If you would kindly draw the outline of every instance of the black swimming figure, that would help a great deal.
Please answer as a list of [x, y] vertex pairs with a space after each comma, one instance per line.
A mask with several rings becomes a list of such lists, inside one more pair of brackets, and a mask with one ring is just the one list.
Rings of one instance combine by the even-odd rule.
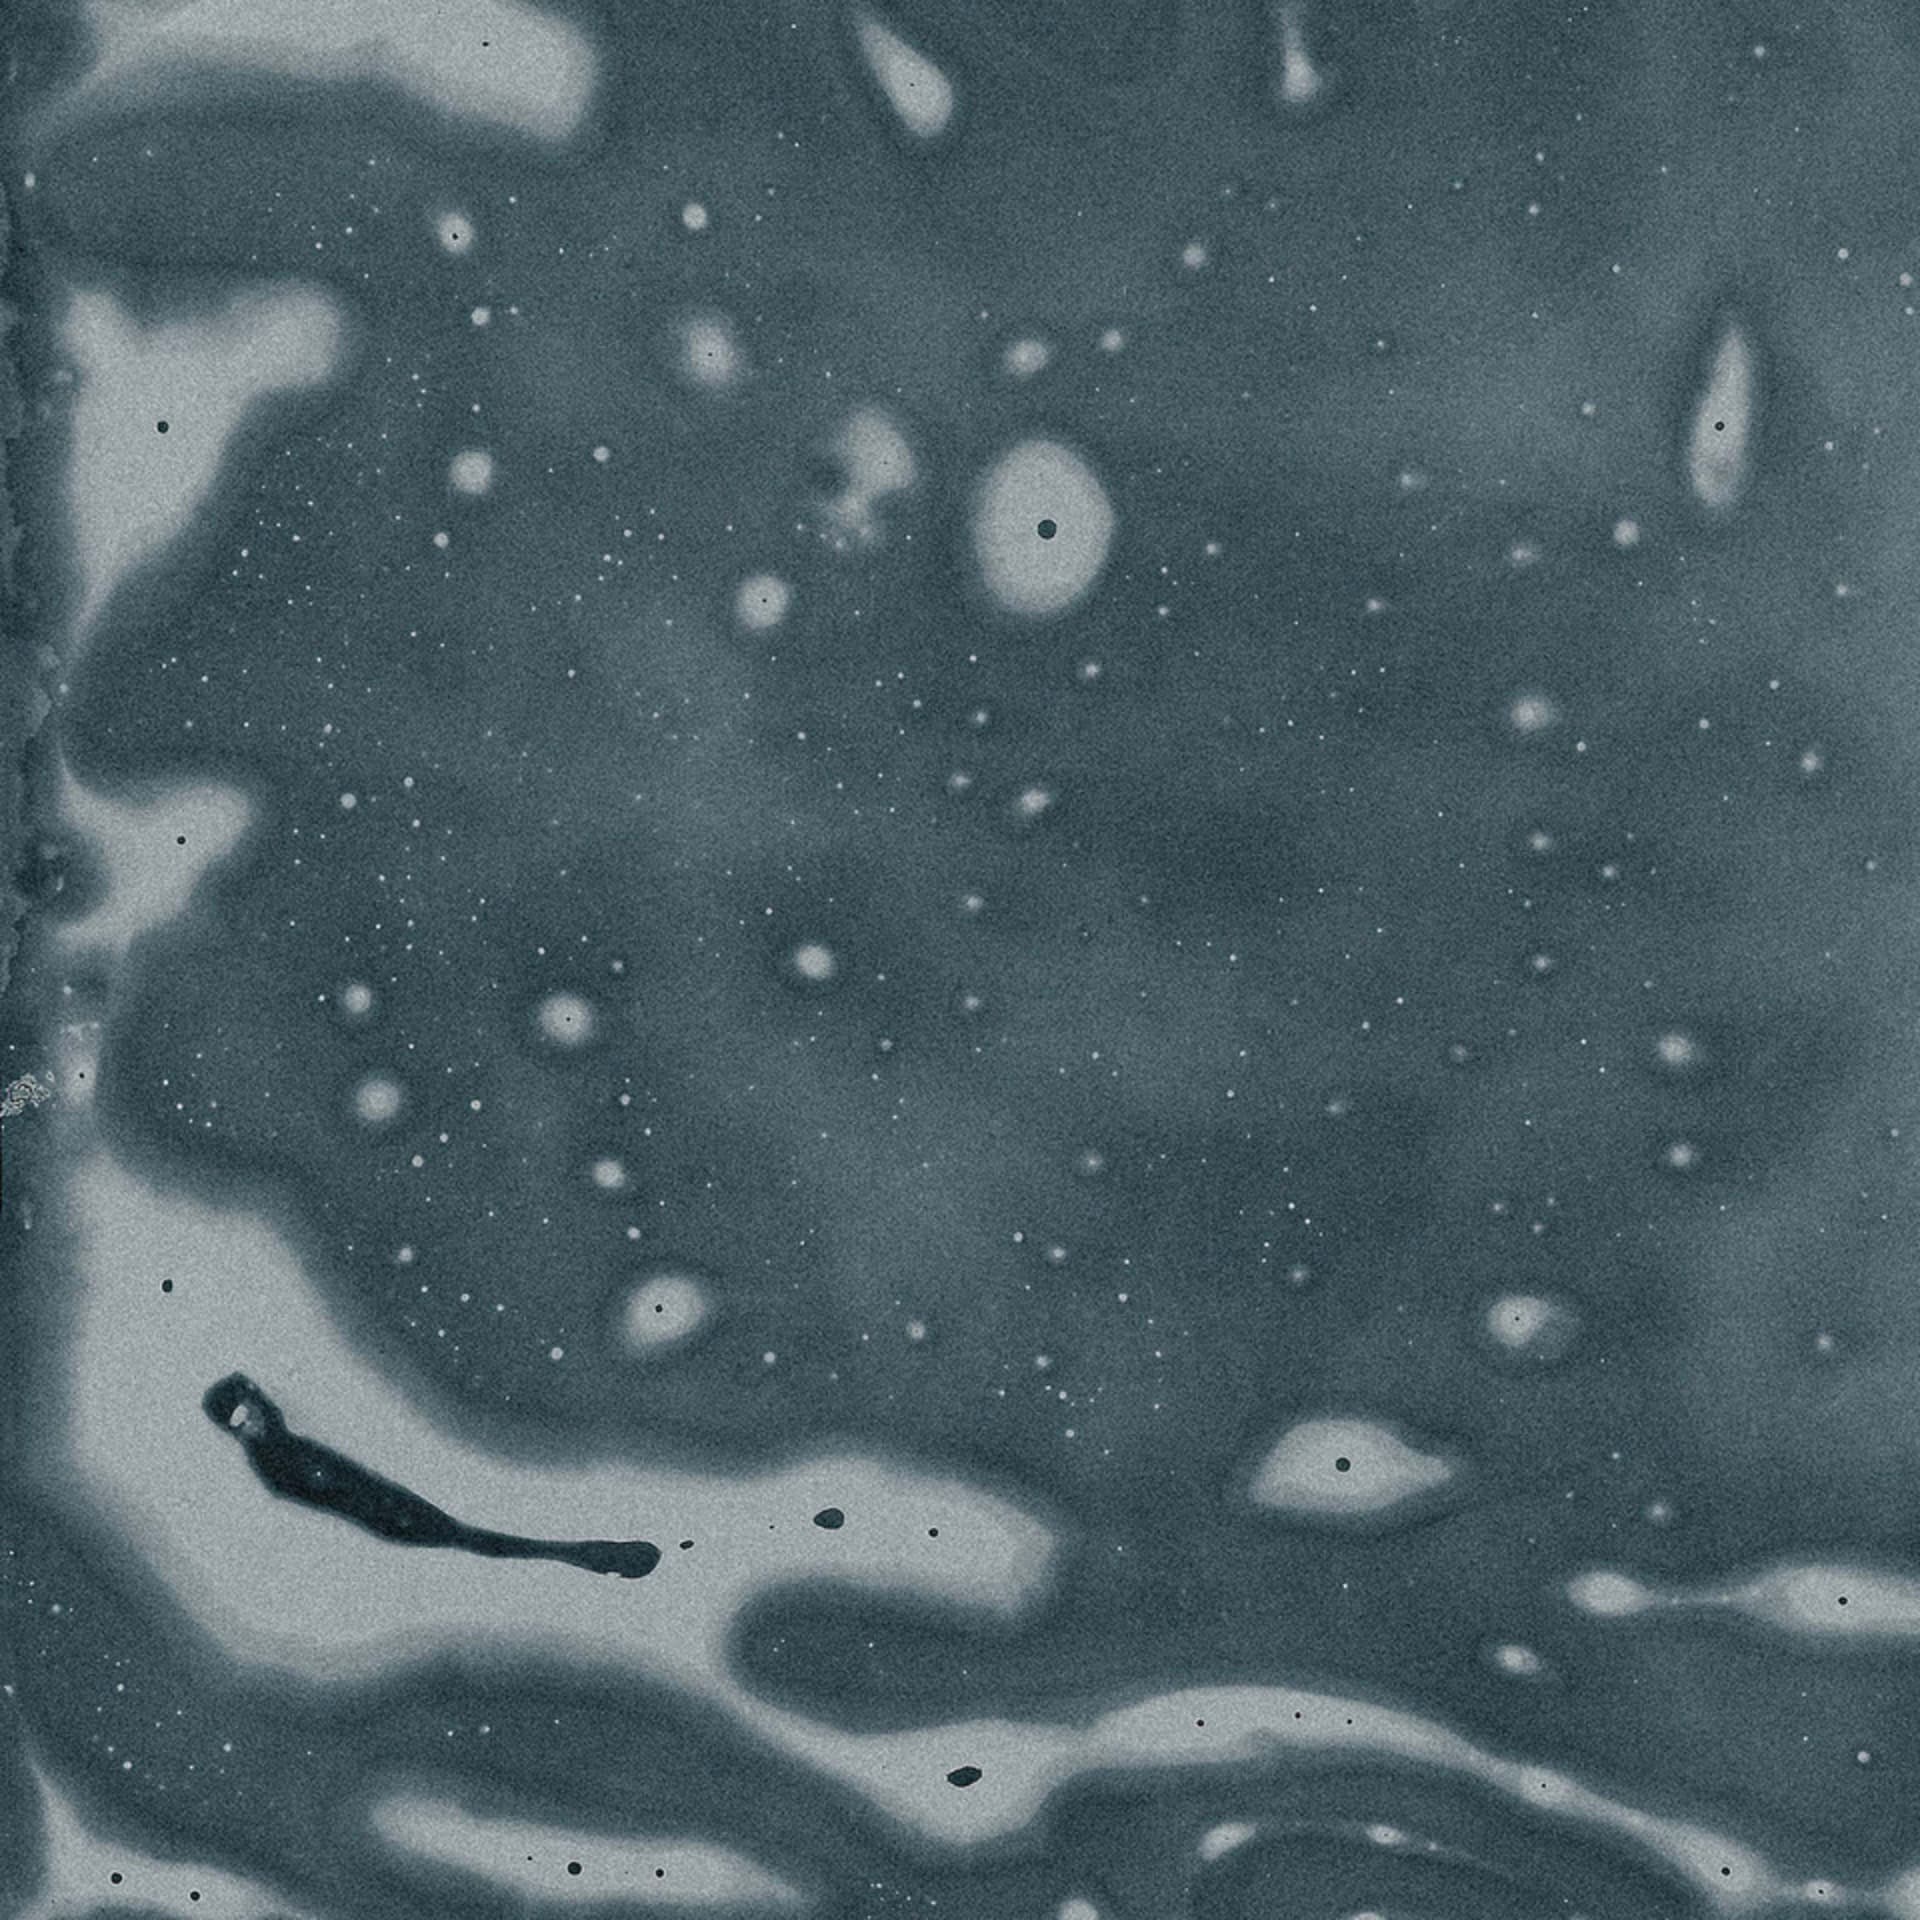
[[649, 1541], [546, 1542], [467, 1526], [417, 1495], [322, 1444], [289, 1431], [277, 1406], [245, 1374], [233, 1373], [216, 1382], [202, 1398], [209, 1420], [238, 1437], [258, 1478], [276, 1495], [337, 1513], [382, 1538], [406, 1545], [454, 1548], [490, 1557], [554, 1560], [595, 1572], [639, 1579], [652, 1571], [660, 1559], [659, 1549]]

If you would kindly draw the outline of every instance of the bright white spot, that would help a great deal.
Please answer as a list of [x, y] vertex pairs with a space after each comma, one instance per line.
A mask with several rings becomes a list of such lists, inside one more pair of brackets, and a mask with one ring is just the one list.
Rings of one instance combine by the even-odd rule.
[[1125, 335], [1119, 328], [1109, 328], [1102, 333], [1098, 343], [1101, 351], [1110, 354], [1118, 354], [1125, 346]]
[[1324, 92], [1326, 83], [1310, 57], [1301, 24], [1299, 7], [1283, 4], [1278, 10], [1280, 68], [1277, 89], [1282, 104], [1296, 109], [1310, 105]]
[[595, 462], [601, 464], [605, 464], [611, 459], [611, 449], [605, 444], [595, 445], [592, 451], [592, 457]]
[[436, 228], [439, 244], [450, 255], [465, 255], [473, 246], [478, 233], [475, 224], [464, 212], [449, 210], [438, 217]]
[[557, 1047], [580, 1047], [592, 1038], [596, 1023], [594, 1010], [590, 1003], [577, 994], [562, 991], [549, 994], [538, 1004], [535, 1017], [538, 1029], [543, 1038]]
[[954, 111], [954, 92], [950, 82], [937, 66], [869, 13], [860, 15], [856, 25], [858, 43], [872, 79], [904, 128], [917, 138], [931, 140], [945, 132]]
[[400, 1112], [404, 1099], [403, 1092], [398, 1082], [386, 1075], [370, 1075], [359, 1083], [354, 1096], [355, 1110], [360, 1120], [370, 1126], [383, 1125], [393, 1120]]
[[1484, 1311], [1483, 1326], [1486, 1337], [1505, 1354], [1530, 1361], [1549, 1362], [1560, 1359], [1571, 1349], [1581, 1330], [1581, 1319], [1574, 1307], [1546, 1296], [1508, 1293], [1492, 1301]]
[[450, 463], [448, 475], [450, 484], [457, 492], [476, 497], [489, 492], [494, 476], [494, 463], [491, 455], [482, 449], [468, 449], [457, 454]]
[[695, 233], [704, 232], [710, 224], [709, 210], [700, 202], [688, 202], [682, 208], [680, 217], [685, 230]]
[[372, 988], [364, 982], [352, 982], [343, 988], [339, 997], [339, 1005], [344, 1013], [355, 1019], [364, 1019], [371, 1014], [375, 1000]]
[[1198, 271], [1204, 269], [1209, 263], [1210, 255], [1206, 244], [1196, 239], [1188, 242], [1182, 249], [1181, 260], [1182, 266], [1189, 271]]
[[1508, 708], [1508, 721], [1514, 731], [1524, 736], [1532, 736], [1544, 732], [1558, 723], [1561, 713], [1552, 698], [1544, 693], [1529, 691], [1515, 697]]
[[1756, 376], [1753, 353], [1740, 327], [1730, 323], [1717, 345], [1705, 388], [1697, 403], [1688, 444], [1688, 475], [1694, 494], [1703, 506], [1716, 513], [1732, 509], [1744, 491], [1748, 476], [1749, 452], [1756, 406]]
[[485, 305], [480, 305], [473, 308], [470, 315], [471, 324], [477, 328], [484, 328], [490, 324], [492, 316], [491, 308]]
[[1210, 1863], [1243, 1846], [1255, 1836], [1257, 1830], [1250, 1822], [1231, 1821], [1216, 1824], [1204, 1833], [1197, 1844], [1197, 1853], [1202, 1860]]
[[752, 631], [764, 631], [779, 626], [785, 619], [791, 606], [792, 592], [787, 582], [777, 575], [764, 573], [751, 576], [741, 582], [736, 592], [734, 604], [735, 617], [740, 625]]
[[1642, 1612], [1656, 1604], [1656, 1597], [1650, 1590], [1628, 1576], [1603, 1570], [1593, 1570], [1570, 1579], [1566, 1590], [1569, 1601], [1581, 1611], [1600, 1617], [1617, 1618]]
[[1616, 521], [1612, 531], [1612, 538], [1617, 547], [1627, 549], [1636, 546], [1641, 538], [1641, 529], [1637, 521], [1624, 517]]
[[1661, 1065], [1677, 1072], [1698, 1064], [1700, 1054], [1698, 1043], [1684, 1032], [1670, 1031], [1659, 1036], [1655, 1043], [1656, 1056]]
[[1492, 1649], [1492, 1662], [1504, 1673], [1518, 1677], [1536, 1677], [1545, 1669], [1539, 1654], [1532, 1649], [1518, 1643], [1505, 1643]]
[[832, 980], [838, 972], [838, 961], [831, 949], [822, 943], [808, 942], [796, 947], [790, 957], [794, 972], [810, 983], [823, 984]]
[[689, 318], [681, 327], [680, 371], [695, 385], [713, 392], [731, 389], [739, 383], [744, 371], [744, 354], [731, 321], [722, 315], [710, 314]]
[[1441, 1456], [1413, 1447], [1381, 1423], [1356, 1418], [1332, 1417], [1302, 1421], [1286, 1431], [1270, 1449], [1255, 1478], [1251, 1493], [1256, 1504], [1297, 1519], [1369, 1518], [1386, 1514], [1446, 1485], [1455, 1477], [1455, 1468]]
[[1076, 606], [1090, 593], [1106, 565], [1116, 525], [1114, 511], [1098, 478], [1081, 457], [1059, 442], [1038, 438], [1017, 443], [988, 470], [976, 492], [972, 525], [973, 547], [988, 593], [1004, 611], [1032, 620], [1056, 617]]
[[592, 1163], [590, 1176], [594, 1185], [604, 1191], [617, 1191], [625, 1187], [628, 1176], [624, 1165], [617, 1158], [603, 1157]]
[[622, 1317], [622, 1334], [629, 1351], [648, 1354], [688, 1339], [703, 1326], [713, 1312], [708, 1290], [696, 1279], [679, 1271], [655, 1273], [636, 1284], [626, 1296]]
[[1055, 1914], [1055, 1920], [1101, 1920], [1099, 1909], [1089, 1900], [1083, 1897], [1073, 1896], [1062, 1901]]
[[1023, 379], [1032, 377], [1043, 371], [1051, 361], [1052, 351], [1048, 344], [1036, 338], [1027, 337], [1012, 342], [1005, 349], [1002, 360], [1004, 370], [1010, 377]]

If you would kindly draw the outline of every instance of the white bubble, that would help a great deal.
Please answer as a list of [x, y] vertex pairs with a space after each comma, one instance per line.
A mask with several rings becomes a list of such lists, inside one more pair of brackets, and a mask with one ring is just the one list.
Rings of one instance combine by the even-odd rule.
[[1506, 1643], [1494, 1647], [1491, 1652], [1492, 1663], [1502, 1672], [1517, 1677], [1536, 1677], [1544, 1671], [1544, 1664], [1537, 1652], [1519, 1643]]
[[371, 1013], [375, 1003], [375, 996], [370, 984], [356, 981], [347, 984], [340, 992], [339, 1004], [343, 1012], [354, 1019], [366, 1019]]
[[539, 1032], [552, 1045], [564, 1047], [580, 1047], [593, 1038], [596, 1022], [593, 1006], [580, 995], [562, 991], [547, 995], [538, 1005], [535, 1017]]
[[724, 391], [737, 386], [744, 372], [744, 354], [732, 322], [721, 314], [701, 314], [685, 320], [681, 327], [680, 367], [684, 378], [707, 391]]
[[1199, 271], [1209, 265], [1210, 255], [1209, 250], [1205, 243], [1196, 239], [1188, 242], [1182, 249], [1181, 260], [1183, 267], [1190, 271]]
[[1558, 706], [1550, 696], [1535, 690], [1515, 696], [1508, 709], [1509, 724], [1515, 732], [1524, 736], [1536, 735], [1549, 729], [1558, 723], [1560, 715]]
[[642, 1279], [627, 1294], [622, 1313], [622, 1335], [630, 1352], [651, 1353], [688, 1339], [710, 1318], [712, 1307], [708, 1291], [699, 1280], [681, 1271], [662, 1271]]
[[695, 233], [704, 232], [710, 224], [710, 218], [708, 210], [701, 202], [691, 201], [682, 206], [680, 217], [683, 225], [687, 231]]
[[472, 325], [477, 328], [484, 328], [490, 324], [492, 317], [492, 312], [490, 307], [484, 304], [476, 306], [471, 310], [470, 319]]
[[1568, 1582], [1566, 1591], [1569, 1601], [1581, 1611], [1600, 1617], [1623, 1617], [1644, 1611], [1656, 1604], [1656, 1596], [1640, 1583], [1623, 1574], [1604, 1570], [1595, 1570], [1575, 1576]]
[[1037, 338], [1025, 337], [1012, 342], [1005, 348], [1002, 358], [1003, 369], [1011, 378], [1024, 379], [1036, 376], [1050, 364], [1053, 352], [1047, 343]]
[[450, 255], [463, 255], [470, 251], [477, 237], [477, 230], [474, 222], [464, 211], [448, 210], [438, 217], [436, 229], [439, 244]]
[[1753, 353], [1741, 328], [1729, 323], [1718, 343], [1704, 390], [1697, 401], [1688, 444], [1688, 476], [1696, 499], [1712, 512], [1727, 512], [1737, 503], [1746, 486], [1753, 419], [1756, 409], [1756, 376]]
[[594, 1185], [602, 1191], [618, 1191], [626, 1186], [628, 1177], [626, 1169], [621, 1161], [612, 1157], [603, 1157], [593, 1162], [590, 1169], [590, 1177]]
[[1255, 1837], [1257, 1830], [1252, 1823], [1244, 1821], [1229, 1821], [1216, 1824], [1204, 1832], [1197, 1844], [1198, 1855], [1204, 1861], [1211, 1863], [1242, 1847]]
[[952, 84], [935, 64], [870, 14], [862, 14], [855, 27], [859, 46], [871, 77], [903, 127], [917, 138], [931, 140], [943, 133], [951, 121], [955, 102]]
[[1455, 1467], [1438, 1454], [1416, 1447], [1379, 1422], [1349, 1416], [1304, 1420], [1283, 1433], [1270, 1449], [1255, 1478], [1251, 1494], [1257, 1504], [1296, 1519], [1348, 1519], [1385, 1515], [1445, 1486], [1455, 1477]]
[[1036, 437], [1016, 444], [986, 472], [975, 497], [972, 525], [973, 549], [988, 593], [1003, 610], [1028, 619], [1046, 619], [1066, 613], [1089, 594], [1105, 567], [1115, 531], [1115, 514], [1100, 480], [1081, 457], [1060, 442]]
[[449, 483], [457, 492], [476, 497], [489, 492], [494, 476], [494, 463], [491, 454], [481, 449], [467, 449], [454, 456], [448, 470]]
[[1700, 1057], [1700, 1049], [1697, 1042], [1688, 1034], [1676, 1030], [1661, 1034], [1655, 1041], [1655, 1054], [1660, 1064], [1672, 1071], [1682, 1071], [1697, 1065]]
[[1101, 351], [1110, 354], [1116, 354], [1123, 350], [1125, 343], [1125, 335], [1120, 328], [1108, 328], [1101, 334], [1098, 344]]
[[1545, 1295], [1512, 1293], [1496, 1298], [1486, 1307], [1482, 1323], [1485, 1336], [1501, 1354], [1533, 1362], [1550, 1363], [1566, 1356], [1581, 1332], [1581, 1317], [1573, 1306]]
[[1283, 106], [1298, 109], [1311, 105], [1325, 90], [1326, 82], [1310, 56], [1302, 27], [1299, 7], [1283, 4], [1278, 10], [1279, 68], [1276, 90]]
[[816, 984], [824, 984], [831, 981], [838, 973], [838, 961], [831, 948], [822, 943], [808, 942], [795, 947], [791, 956], [791, 964], [794, 971], [801, 979]]
[[734, 609], [736, 619], [741, 626], [751, 631], [765, 631], [782, 625], [792, 604], [792, 591], [785, 579], [770, 573], [760, 573], [743, 580], [736, 591]]
[[373, 1074], [363, 1079], [356, 1089], [354, 1097], [355, 1112], [362, 1122], [370, 1126], [385, 1125], [398, 1116], [404, 1103], [403, 1090], [397, 1081], [387, 1075]]
[[1643, 536], [1638, 521], [1628, 517], [1623, 517], [1616, 521], [1612, 530], [1612, 538], [1615, 545], [1623, 549], [1627, 549], [1637, 546]]

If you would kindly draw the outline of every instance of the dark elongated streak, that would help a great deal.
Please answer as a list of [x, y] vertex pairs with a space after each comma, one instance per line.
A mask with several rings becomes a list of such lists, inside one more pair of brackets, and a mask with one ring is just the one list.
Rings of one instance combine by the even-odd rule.
[[338, 1514], [379, 1537], [402, 1545], [453, 1548], [489, 1557], [550, 1560], [627, 1578], [645, 1577], [659, 1563], [659, 1550], [651, 1541], [545, 1541], [468, 1526], [417, 1495], [321, 1443], [289, 1431], [277, 1405], [246, 1375], [234, 1372], [212, 1385], [203, 1397], [203, 1408], [212, 1422], [239, 1439], [257, 1476], [275, 1495]]

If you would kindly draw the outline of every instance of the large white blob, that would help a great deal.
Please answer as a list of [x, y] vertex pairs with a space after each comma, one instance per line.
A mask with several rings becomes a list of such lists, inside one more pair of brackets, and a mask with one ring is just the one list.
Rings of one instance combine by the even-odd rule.
[[955, 103], [954, 89], [944, 72], [871, 14], [862, 13], [855, 24], [859, 47], [874, 82], [904, 128], [918, 139], [931, 140], [943, 133], [951, 121]]
[[79, 375], [70, 449], [70, 507], [80, 588], [77, 627], [83, 631], [128, 572], [182, 533], [214, 484], [233, 437], [260, 400], [324, 382], [334, 370], [343, 332], [332, 300], [319, 289], [291, 285], [236, 298], [217, 316], [143, 328], [105, 291], [78, 292], [70, 303], [62, 333]]
[[1115, 530], [1116, 517], [1104, 487], [1086, 460], [1057, 440], [1035, 437], [1014, 445], [990, 467], [977, 487], [972, 519], [972, 544], [986, 590], [1000, 609], [1022, 618], [1045, 619], [1062, 615], [1086, 599], [1106, 566]]
[[1380, 1422], [1355, 1418], [1332, 1417], [1302, 1421], [1284, 1432], [1267, 1453], [1251, 1487], [1255, 1503], [1296, 1520], [1339, 1520], [1380, 1518], [1446, 1485], [1455, 1477], [1455, 1468], [1440, 1455], [1416, 1448]]
[[402, 1790], [384, 1794], [370, 1816], [375, 1830], [392, 1847], [443, 1876], [472, 1877], [519, 1901], [590, 1907], [614, 1901], [682, 1908], [756, 1906], [789, 1909], [804, 1903], [797, 1889], [729, 1848], [699, 1840], [640, 1838], [558, 1828], [533, 1821], [479, 1816], [447, 1797]]
[[578, 128], [590, 102], [597, 70], [592, 44], [573, 24], [512, 0], [321, 0], [316, 4], [266, 4], [264, 0], [188, 0], [188, 4], [158, 7], [121, 0], [92, 0], [86, 10], [95, 38], [95, 61], [76, 88], [76, 100], [137, 98], [182, 68], [238, 71], [322, 81], [379, 81], [438, 111], [549, 140], [562, 140]]

